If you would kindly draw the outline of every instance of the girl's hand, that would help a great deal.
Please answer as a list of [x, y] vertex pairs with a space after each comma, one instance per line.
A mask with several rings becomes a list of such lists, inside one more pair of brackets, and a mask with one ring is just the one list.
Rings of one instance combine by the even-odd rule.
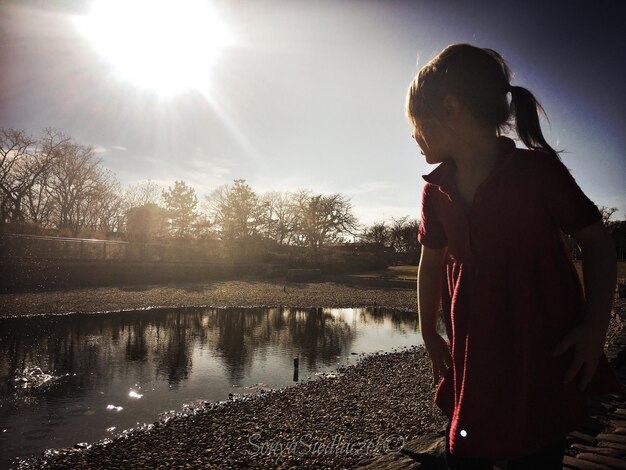
[[424, 338], [424, 343], [432, 363], [433, 385], [436, 386], [442, 376], [445, 375], [448, 367], [452, 367], [452, 357], [447, 342], [442, 336], [437, 333]]
[[568, 383], [582, 371], [578, 384], [579, 391], [583, 391], [595, 373], [601, 356], [602, 356], [606, 335], [600, 327], [596, 327], [593, 323], [583, 322], [568, 333], [560, 343], [555, 348], [552, 353], [554, 357], [558, 356], [573, 347], [574, 351], [574, 355], [572, 361], [563, 381], [564, 384]]

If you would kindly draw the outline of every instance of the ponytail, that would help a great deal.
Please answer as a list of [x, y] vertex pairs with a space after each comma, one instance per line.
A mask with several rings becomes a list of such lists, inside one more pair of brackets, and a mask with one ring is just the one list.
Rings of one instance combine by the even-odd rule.
[[560, 159], [557, 152], [547, 143], [542, 133], [538, 113], [538, 109], [548, 119], [544, 109], [529, 90], [520, 86], [510, 86], [509, 90], [511, 93], [511, 110], [515, 117], [517, 134], [523, 143], [530, 149], [543, 150], [556, 156]]

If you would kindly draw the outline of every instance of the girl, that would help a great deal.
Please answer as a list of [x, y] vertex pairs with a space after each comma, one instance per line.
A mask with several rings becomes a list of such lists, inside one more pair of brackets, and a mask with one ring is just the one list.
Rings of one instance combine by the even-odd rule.
[[[465, 44], [450, 45], [421, 69], [409, 87], [406, 109], [415, 140], [429, 164], [442, 163], [423, 177], [422, 210], [418, 239], [422, 246], [418, 275], [418, 303], [421, 334], [430, 357], [436, 389], [434, 403], [448, 416], [446, 459], [450, 468], [491, 468], [496, 460], [507, 462], [507, 468], [562, 468], [566, 434], [585, 423], [588, 418], [587, 399], [596, 394], [621, 393], [621, 387], [603, 352], [616, 283], [616, 253], [598, 208], [581, 190], [557, 154], [543, 139], [537, 111], [545, 112], [531, 92], [521, 86], [510, 86], [510, 68], [496, 51]], [[561, 231], [571, 235], [583, 253], [584, 293]], [[517, 149], [513, 140], [501, 134], [512, 127], [509, 117], [514, 116], [517, 134], [528, 149]], [[448, 342], [436, 332], [436, 318], [441, 300]]]

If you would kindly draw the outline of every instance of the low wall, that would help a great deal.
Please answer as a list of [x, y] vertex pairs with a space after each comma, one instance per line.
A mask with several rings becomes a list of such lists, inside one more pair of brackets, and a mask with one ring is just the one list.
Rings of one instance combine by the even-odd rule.
[[58, 260], [42, 261], [24, 260], [20, 262], [2, 262], [0, 269], [0, 291], [7, 292], [58, 289], [56, 288], [166, 283], [173, 282], [189, 282], [216, 279], [232, 279], [254, 270], [255, 266], [227, 263], [219, 264], [191, 263], [137, 262], [104, 260], [82, 261], [62, 261]]

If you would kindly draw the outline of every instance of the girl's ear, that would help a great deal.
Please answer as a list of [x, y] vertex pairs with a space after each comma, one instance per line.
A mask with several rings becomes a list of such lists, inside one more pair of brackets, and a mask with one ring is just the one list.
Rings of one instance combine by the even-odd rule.
[[443, 107], [445, 115], [447, 119], [454, 118], [458, 116], [460, 109], [460, 103], [456, 96], [451, 94], [447, 94], [444, 99], [443, 103]]

